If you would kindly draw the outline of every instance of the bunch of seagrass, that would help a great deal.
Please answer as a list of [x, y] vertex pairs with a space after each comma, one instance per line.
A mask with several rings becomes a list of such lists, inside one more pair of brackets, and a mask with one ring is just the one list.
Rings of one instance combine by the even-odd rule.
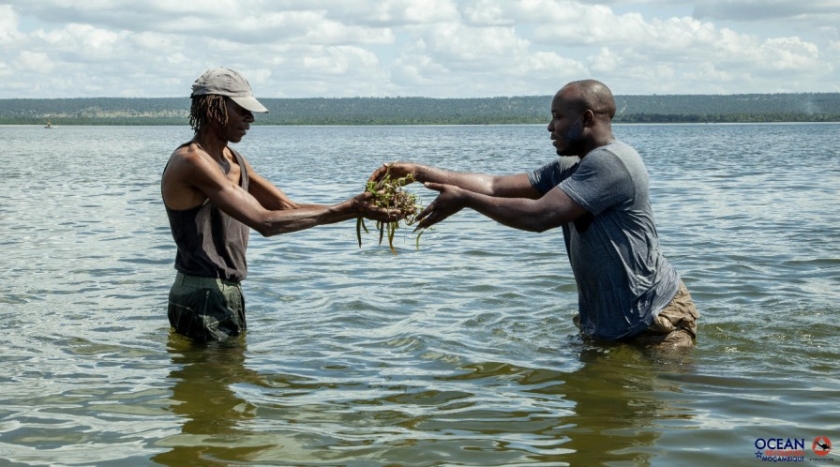
[[[380, 181], [367, 181], [365, 191], [373, 195], [373, 204], [378, 207], [398, 211], [406, 226], [413, 225], [422, 207], [418, 201], [417, 196], [403, 190], [404, 186], [414, 181], [411, 175], [399, 178], [391, 178], [390, 166]], [[379, 244], [381, 245], [386, 232], [390, 248], [393, 254], [398, 254], [393, 244], [395, 233], [399, 225], [399, 221], [384, 222], [376, 221], [376, 227], [379, 231]], [[361, 215], [357, 220], [356, 230], [359, 247], [362, 243], [361, 231], [369, 232]], [[419, 238], [423, 231], [421, 229], [416, 238], [416, 246], [419, 250]]]

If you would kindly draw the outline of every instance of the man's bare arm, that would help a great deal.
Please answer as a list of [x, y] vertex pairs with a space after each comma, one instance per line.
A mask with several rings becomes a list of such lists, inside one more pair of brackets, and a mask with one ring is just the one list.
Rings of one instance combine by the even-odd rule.
[[[256, 197], [225, 177], [215, 164], [212, 159], [196, 151], [183, 151], [174, 155], [164, 176], [164, 198], [168, 206], [173, 207], [167, 197], [167, 192], [176, 193], [180, 196], [193, 193], [192, 197], [199, 200], [203, 198], [209, 199], [224, 212], [265, 236], [269, 236], [303, 230], [319, 225], [334, 223], [354, 218], [360, 215], [378, 220], [390, 219], [389, 213], [375, 209], [366, 202], [368, 195], [361, 195], [333, 205], [309, 205], [285, 204], [282, 210], [267, 209]], [[256, 186], [264, 188], [259, 176]], [[282, 202], [281, 197], [274, 195], [277, 202]]]
[[414, 181], [423, 183], [427, 182], [454, 186], [477, 193], [497, 197], [538, 199], [541, 195], [530, 183], [527, 174], [503, 175], [492, 175], [479, 173], [459, 172], [424, 165], [405, 162], [390, 163], [376, 170], [369, 180], [381, 180], [388, 172], [393, 179], [411, 175]]
[[422, 212], [418, 216], [419, 221], [418, 228], [427, 228], [440, 222], [464, 208], [470, 208], [504, 225], [526, 231], [541, 232], [558, 227], [585, 215], [588, 211], [573, 200], [559, 188], [554, 188], [539, 199], [496, 197], [463, 189], [457, 186], [426, 183], [427, 188], [439, 191], [440, 195]]
[[362, 204], [364, 199], [360, 196], [332, 205], [297, 205], [296, 207], [279, 210], [268, 210], [252, 195], [241, 188], [232, 183], [217, 190], [207, 192], [208, 198], [223, 211], [242, 222], [266, 237], [303, 230], [320, 225], [329, 224], [355, 218], [363, 214]]

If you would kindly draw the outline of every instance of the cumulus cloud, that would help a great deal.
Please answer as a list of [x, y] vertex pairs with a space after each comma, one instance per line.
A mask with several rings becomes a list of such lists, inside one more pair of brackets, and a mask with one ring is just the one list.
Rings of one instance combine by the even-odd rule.
[[267, 97], [305, 97], [396, 96], [465, 97], [551, 94], [568, 80], [593, 77], [606, 81], [616, 93], [712, 93], [840, 91], [834, 72], [838, 64], [840, 9], [836, 0], [696, 0], [516, 0], [251, 0], [122, 2], [114, 0], [6, 0], [0, 8], [0, 98], [19, 97], [128, 96], [145, 97], [186, 95], [193, 80], [206, 69], [224, 64], [245, 73], [259, 95]]
[[828, 15], [836, 17], [840, 12], [837, 2], [833, 0], [810, 0], [806, 2], [799, 0], [708, 0], [703, 2], [697, 2], [694, 8], [694, 15], [701, 18], [707, 18], [713, 20], [723, 20], [760, 21], [770, 19], [782, 19], [786, 20], [811, 16]]
[[378, 1], [362, 0], [352, 2], [342, 1], [323, 1], [315, 0], [314, 2], [304, 1], [292, 2], [304, 7], [325, 11], [329, 18], [342, 22], [379, 27], [396, 27], [458, 21], [460, 15], [456, 2], [449, 0], [427, 0], [423, 1], [409, 0], [382, 0]]
[[16, 12], [10, 5], [0, 5], [0, 47], [7, 47], [20, 37], [20, 33], [17, 29], [18, 19]]

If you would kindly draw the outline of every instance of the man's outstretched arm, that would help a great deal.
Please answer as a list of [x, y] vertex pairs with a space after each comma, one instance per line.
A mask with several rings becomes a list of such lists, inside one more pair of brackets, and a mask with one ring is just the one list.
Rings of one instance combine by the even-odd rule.
[[[265, 236], [270, 236], [307, 229], [319, 225], [334, 223], [362, 216], [381, 221], [398, 219], [397, 213], [377, 208], [368, 202], [370, 195], [361, 194], [342, 202], [330, 205], [297, 205], [284, 196], [270, 193], [270, 184], [259, 177], [253, 177], [257, 189], [256, 193], [264, 196], [262, 201], [227, 178], [216, 166], [213, 160], [196, 151], [188, 151], [184, 150], [171, 158], [165, 174], [163, 187], [165, 199], [167, 190], [182, 196], [189, 196], [197, 200], [208, 199], [224, 212]], [[282, 193], [279, 189], [274, 188], [275, 192]]]
[[410, 176], [413, 181], [424, 183], [432, 183], [456, 186], [463, 189], [482, 194], [498, 197], [523, 198], [537, 199], [542, 195], [531, 186], [527, 174], [503, 175], [492, 175], [480, 173], [458, 172], [435, 167], [407, 162], [398, 162], [382, 166], [373, 173], [369, 180], [374, 181], [382, 180], [388, 173], [392, 179]]
[[425, 229], [440, 222], [464, 208], [470, 208], [506, 226], [526, 231], [541, 232], [558, 227], [584, 215], [588, 212], [559, 188], [554, 188], [538, 199], [497, 197], [463, 189], [457, 186], [432, 183], [426, 183], [426, 187], [440, 192], [437, 198], [418, 215], [419, 223], [417, 229]]

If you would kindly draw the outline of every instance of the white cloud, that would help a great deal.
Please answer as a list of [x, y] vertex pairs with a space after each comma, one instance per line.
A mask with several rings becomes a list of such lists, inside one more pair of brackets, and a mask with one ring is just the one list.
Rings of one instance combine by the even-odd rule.
[[378, 65], [378, 61], [375, 55], [363, 49], [351, 46], [339, 46], [337, 47], [329, 47], [317, 57], [304, 57], [303, 64], [305, 68], [319, 74], [336, 75], [345, 75], [355, 67], [365, 69], [373, 69]]
[[32, 72], [42, 74], [51, 73], [55, 68], [55, 66], [46, 53], [36, 52], [22, 51], [13, 63], [14, 67], [24, 72]]
[[317, 1], [311, 2], [304, 0], [295, 3], [302, 7], [326, 11], [330, 18], [340, 21], [345, 21], [351, 24], [361, 24], [384, 27], [395, 27], [457, 21], [460, 15], [457, 6], [458, 2], [451, 0], [357, 0], [352, 2], [342, 1]]
[[811, 68], [820, 66], [819, 55], [817, 47], [813, 44], [807, 43], [795, 37], [788, 38], [772, 38], [765, 41], [759, 49], [767, 65], [770, 70], [795, 70]]
[[468, 24], [479, 26], [483, 25], [488, 26], [513, 26], [515, 23], [513, 19], [504, 13], [509, 3], [490, 0], [477, 0], [475, 1], [466, 3], [463, 9], [463, 17]]
[[116, 32], [100, 29], [89, 25], [71, 24], [63, 29], [46, 32], [39, 30], [34, 33], [32, 37], [43, 41], [53, 53], [59, 53], [66, 56], [71, 54], [76, 57], [75, 60], [84, 61], [109, 61], [115, 56], [120, 57], [126, 43], [124, 41], [128, 33], [123, 32]]
[[840, 15], [840, 8], [835, 0], [810, 0], [806, 1], [796, 0], [707, 0], [702, 2], [696, 2], [694, 10], [695, 16], [717, 20], [727, 20], [734, 19], [746, 21], [758, 21], [772, 19], [794, 20], [798, 19], [807, 20], [820, 16], [835, 16]]
[[12, 6], [8, 5], [0, 5], [0, 47], [5, 46], [14, 42], [20, 37], [20, 33], [18, 30], [18, 16]]
[[420, 55], [412, 54], [412, 57], [403, 57], [397, 60], [392, 68], [392, 77], [396, 84], [408, 89], [418, 86], [434, 86], [436, 82], [435, 78], [445, 76], [448, 71], [445, 67], [435, 62], [432, 58], [427, 55]]
[[591, 76], [606, 81], [616, 93], [710, 93], [840, 91], [836, 73], [840, 60], [840, 4], [835, 0], [762, 0], [616, 0], [612, 1], [536, 0], [227, 0], [215, 2], [152, 0], [145, 2], [106, 0], [6, 0], [0, 8], [0, 97], [68, 97], [94, 95], [151, 97], [186, 95], [193, 80], [207, 68], [223, 65], [240, 69], [248, 77], [258, 94], [268, 97], [423, 95], [433, 97], [466, 97], [535, 94], [550, 95], [567, 81]]
[[545, 12], [536, 17], [537, 12], [531, 13], [531, 18], [539, 18], [539, 25], [535, 34], [536, 39], [545, 42], [554, 42], [561, 41], [568, 44], [591, 44], [609, 42], [619, 42], [624, 40], [628, 37], [634, 38], [644, 32], [645, 23], [640, 24], [640, 19], [638, 15], [632, 14], [617, 16], [609, 8], [599, 5], [590, 6], [569, 2], [546, 2], [551, 6], [542, 6]]
[[745, 79], [748, 77], [744, 76], [737, 77], [732, 72], [722, 71], [716, 68], [714, 64], [707, 62], [704, 63], [701, 63], [689, 70], [686, 70], [682, 75], [682, 79], [692, 82], [710, 82], [717, 83], [718, 86], [725, 85], [734, 81], [738, 78]]
[[453, 23], [449, 23], [426, 28], [422, 34], [425, 48], [446, 64], [448, 68], [453, 69], [468, 67], [498, 65], [500, 59], [507, 60], [516, 60], [527, 53], [529, 45], [528, 41], [517, 36], [512, 28], [504, 27], [493, 27], [473, 28]]

